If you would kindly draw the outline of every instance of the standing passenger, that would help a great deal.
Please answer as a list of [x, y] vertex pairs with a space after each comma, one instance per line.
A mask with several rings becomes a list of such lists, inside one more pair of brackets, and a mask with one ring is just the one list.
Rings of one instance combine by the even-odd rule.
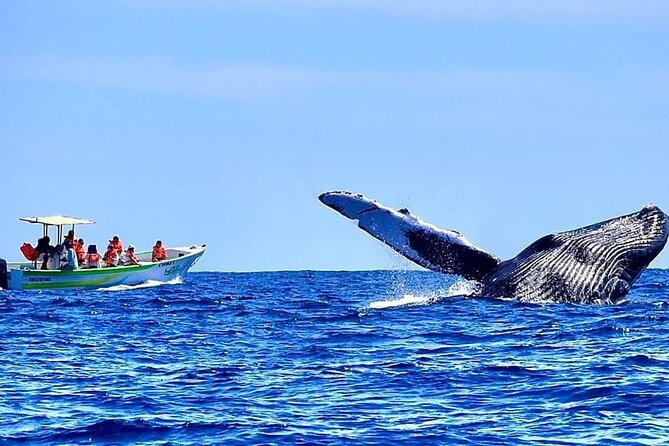
[[64, 237], [63, 244], [68, 240], [73, 247], [76, 240], [75, 239], [74, 230], [72, 229], [70, 230], [69, 230], [67, 235]]

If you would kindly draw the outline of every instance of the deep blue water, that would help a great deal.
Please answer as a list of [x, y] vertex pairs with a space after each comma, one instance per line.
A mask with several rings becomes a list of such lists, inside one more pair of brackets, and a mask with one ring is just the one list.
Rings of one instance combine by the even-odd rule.
[[669, 270], [647, 270], [624, 303], [612, 307], [569, 304], [529, 304], [491, 299], [453, 296], [453, 278], [423, 271], [232, 273], [191, 273], [182, 284], [119, 291], [53, 292], [0, 292], [0, 443], [77, 444], [518, 444], [667, 444], [669, 435]]

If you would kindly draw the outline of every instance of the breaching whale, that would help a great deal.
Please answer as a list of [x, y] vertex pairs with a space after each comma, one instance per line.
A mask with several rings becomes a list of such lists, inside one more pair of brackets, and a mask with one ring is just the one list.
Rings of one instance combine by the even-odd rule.
[[512, 259], [502, 261], [471, 243], [459, 232], [438, 228], [411, 214], [407, 209], [393, 210], [362, 195], [341, 191], [325, 192], [319, 196], [320, 201], [350, 219], [357, 220], [360, 228], [419, 265], [438, 272], [459, 275], [479, 283], [477, 294], [493, 297], [514, 298], [524, 301], [546, 301], [592, 303], [616, 303], [623, 299], [642, 272], [664, 247], [668, 238], [667, 216], [658, 206], [648, 205], [637, 212], [569, 231], [547, 235], [534, 242]]

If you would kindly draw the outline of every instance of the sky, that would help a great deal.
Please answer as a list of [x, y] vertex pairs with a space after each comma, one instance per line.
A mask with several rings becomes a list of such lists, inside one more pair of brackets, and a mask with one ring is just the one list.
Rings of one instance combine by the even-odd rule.
[[[39, 227], [19, 222], [18, 217], [60, 214], [94, 219], [97, 225], [78, 227], [78, 235], [101, 246], [115, 233], [142, 251], [161, 238], [168, 247], [207, 243], [209, 249], [195, 269], [207, 271], [340, 270], [407, 268], [409, 264], [317, 200], [319, 193], [336, 189], [362, 193], [390, 207], [403, 208], [440, 227], [458, 230], [476, 245], [502, 258], [511, 258], [537, 238], [635, 211], [652, 202], [669, 212], [669, 3], [662, 1], [549, 1], [323, 0], [115, 0], [97, 2], [81, 1], [0, 2], [0, 177], [2, 229], [0, 257], [17, 261], [21, 243], [38, 239]], [[651, 266], [669, 268], [669, 248]]]

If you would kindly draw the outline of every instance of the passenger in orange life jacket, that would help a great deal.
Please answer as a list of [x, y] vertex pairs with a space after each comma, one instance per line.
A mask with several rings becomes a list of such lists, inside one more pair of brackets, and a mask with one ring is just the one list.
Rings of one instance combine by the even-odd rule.
[[74, 249], [76, 254], [78, 263], [80, 266], [85, 263], [85, 259], [86, 253], [84, 248], [85, 244], [83, 239], [79, 237], [79, 239], [74, 241], [73, 246]]
[[153, 246], [152, 253], [152, 261], [155, 262], [160, 261], [168, 259], [167, 258], [165, 251], [165, 249], [162, 245], [162, 241], [161, 240], [157, 240], [155, 245]]
[[127, 266], [132, 265], [139, 265], [139, 261], [135, 253], [135, 249], [134, 245], [130, 244], [128, 248], [123, 257], [122, 264]]
[[88, 245], [88, 251], [85, 257], [85, 262], [86, 268], [100, 268], [100, 256], [97, 250], [96, 245]]
[[106, 267], [116, 267], [119, 261], [119, 257], [116, 249], [113, 244], [110, 243], [103, 257], [104, 265]]
[[113, 246], [116, 251], [118, 256], [120, 257], [123, 253], [123, 246], [118, 235], [114, 234], [112, 240], [108, 241]]

